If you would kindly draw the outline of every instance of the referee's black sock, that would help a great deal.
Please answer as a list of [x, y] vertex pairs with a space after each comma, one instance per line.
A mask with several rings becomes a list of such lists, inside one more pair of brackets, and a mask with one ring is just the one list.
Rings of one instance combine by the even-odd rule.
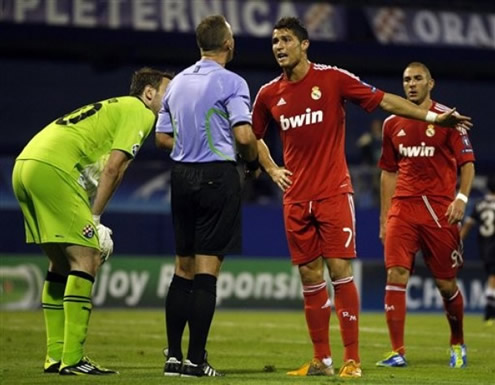
[[188, 354], [188, 359], [195, 364], [199, 364], [203, 363], [205, 354], [205, 348], [210, 327], [215, 310], [216, 300], [216, 285], [217, 279], [215, 276], [207, 274], [197, 274], [194, 279], [191, 306], [191, 311], [189, 321], [190, 336]]
[[188, 320], [190, 306], [190, 302], [193, 284], [193, 280], [186, 279], [176, 275], [174, 275], [169, 288], [165, 303], [166, 321], [168, 345], [168, 353], [169, 357], [174, 357], [181, 361], [183, 356], [181, 346], [182, 338], [185, 327]]

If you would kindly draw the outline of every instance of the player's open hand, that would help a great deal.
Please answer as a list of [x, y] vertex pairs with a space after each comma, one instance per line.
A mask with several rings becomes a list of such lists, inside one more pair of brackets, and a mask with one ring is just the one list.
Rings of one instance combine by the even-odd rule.
[[436, 124], [447, 127], [455, 128], [459, 130], [469, 130], [473, 125], [471, 121], [471, 117], [465, 116], [458, 113], [455, 108], [438, 115], [435, 121]]
[[292, 181], [290, 177], [292, 176], [292, 172], [283, 167], [278, 167], [278, 166], [266, 171], [267, 172], [273, 181], [281, 190], [285, 192], [290, 186], [292, 183]]
[[455, 199], [454, 201], [450, 203], [445, 214], [448, 220], [448, 223], [452, 225], [461, 221], [464, 215], [465, 211], [466, 203], [459, 199]]

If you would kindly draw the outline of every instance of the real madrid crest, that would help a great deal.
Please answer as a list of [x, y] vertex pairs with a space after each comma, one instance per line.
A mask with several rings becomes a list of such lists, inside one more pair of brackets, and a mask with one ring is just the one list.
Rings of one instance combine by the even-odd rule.
[[313, 100], [319, 100], [321, 97], [321, 92], [318, 86], [313, 86], [311, 92], [311, 96]]
[[435, 131], [434, 126], [433, 124], [429, 124], [427, 127], [426, 131], [426, 135], [429, 137], [433, 137], [435, 135]]

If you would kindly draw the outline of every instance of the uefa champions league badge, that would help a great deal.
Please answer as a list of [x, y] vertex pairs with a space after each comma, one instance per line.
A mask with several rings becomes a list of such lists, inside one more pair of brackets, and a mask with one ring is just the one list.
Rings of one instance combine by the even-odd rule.
[[136, 143], [132, 146], [131, 151], [134, 158], [137, 154], [140, 148], [140, 145]]
[[435, 135], [435, 131], [434, 126], [433, 124], [429, 124], [427, 127], [426, 131], [426, 135], [429, 137], [433, 137]]
[[85, 226], [82, 231], [83, 236], [89, 239], [91, 239], [94, 235], [95, 234], [94, 230], [92, 226], [88, 224], [88, 225]]
[[312, 86], [311, 96], [313, 100], [319, 100], [321, 97], [321, 92], [318, 86], [314, 86], [313, 88]]

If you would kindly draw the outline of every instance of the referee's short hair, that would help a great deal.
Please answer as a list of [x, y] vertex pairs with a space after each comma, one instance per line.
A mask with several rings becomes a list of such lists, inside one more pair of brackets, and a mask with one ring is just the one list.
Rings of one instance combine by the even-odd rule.
[[196, 29], [196, 39], [198, 47], [203, 51], [216, 51], [221, 49], [224, 43], [229, 37], [230, 32], [225, 17], [221, 15], [213, 15], [207, 17], [200, 22]]

